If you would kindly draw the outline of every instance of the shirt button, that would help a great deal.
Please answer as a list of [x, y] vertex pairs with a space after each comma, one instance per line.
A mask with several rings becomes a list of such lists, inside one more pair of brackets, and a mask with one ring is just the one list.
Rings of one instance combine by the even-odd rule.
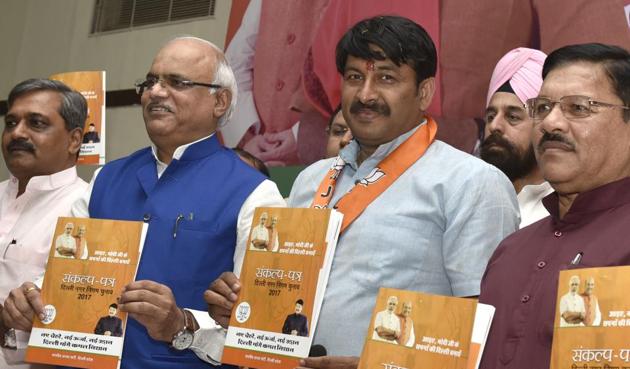
[[282, 80], [278, 80], [275, 86], [275, 87], [277, 91], [281, 91], [283, 88], [285, 84]]
[[558, 231], [555, 231], [554, 234], [556, 237], [560, 237], [562, 236], [562, 232]]
[[148, 222], [151, 218], [151, 214], [147, 213], [146, 212], [143, 216], [143, 221]]
[[522, 303], [526, 303], [530, 300], [530, 296], [528, 295], [523, 295], [520, 300], [521, 300]]
[[290, 33], [287, 37], [287, 44], [290, 45], [294, 43], [296, 39], [296, 35], [292, 33]]
[[540, 261], [537, 263], [537, 267], [540, 269], [544, 268], [545, 267], [547, 263], [544, 261]]

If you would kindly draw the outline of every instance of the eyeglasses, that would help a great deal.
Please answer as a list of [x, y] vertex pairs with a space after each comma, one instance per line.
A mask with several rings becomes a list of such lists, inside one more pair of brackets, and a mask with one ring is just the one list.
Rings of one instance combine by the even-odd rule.
[[589, 117], [593, 113], [597, 113], [596, 108], [600, 107], [605, 108], [613, 108], [630, 109], [629, 107], [621, 105], [616, 105], [592, 100], [591, 97], [574, 95], [576, 96], [565, 96], [559, 99], [559, 101], [554, 101], [548, 98], [539, 97], [526, 100], [529, 116], [536, 121], [541, 121], [550, 114], [556, 104], [559, 104], [564, 117], [567, 119], [577, 119]]
[[153, 76], [149, 76], [144, 80], [139, 80], [135, 83], [136, 91], [140, 96], [147, 90], [151, 90], [155, 84], [160, 83], [162, 87], [166, 87], [177, 91], [181, 91], [185, 90], [190, 89], [196, 86], [199, 86], [217, 89], [224, 87], [216, 84], [211, 84], [192, 81], [170, 76], [159, 77]]

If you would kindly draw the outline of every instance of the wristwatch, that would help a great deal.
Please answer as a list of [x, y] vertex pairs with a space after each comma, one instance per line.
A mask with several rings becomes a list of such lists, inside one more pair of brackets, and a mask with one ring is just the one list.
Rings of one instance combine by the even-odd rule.
[[190, 318], [189, 320], [189, 312], [184, 309], [181, 309], [184, 316], [185, 324], [183, 328], [178, 332], [174, 335], [172, 340], [171, 345], [174, 349], [181, 351], [188, 349], [192, 346], [194, 338], [194, 324]]

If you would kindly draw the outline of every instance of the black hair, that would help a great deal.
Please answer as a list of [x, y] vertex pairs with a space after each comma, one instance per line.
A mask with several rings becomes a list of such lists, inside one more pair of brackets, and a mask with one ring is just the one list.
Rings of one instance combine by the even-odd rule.
[[[609, 79], [615, 93], [623, 102], [623, 106], [630, 107], [630, 53], [623, 48], [616, 46], [597, 43], [589, 43], [585, 44], [570, 45], [558, 49], [549, 54], [545, 61], [542, 73], [543, 79], [553, 70], [564, 66], [567, 64], [579, 62], [587, 62], [601, 65], [605, 73]], [[623, 113], [623, 118], [627, 123], [630, 119], [630, 109], [625, 109]]]
[[332, 126], [333, 122], [336, 116], [341, 110], [341, 104], [339, 104], [335, 110], [332, 113], [329, 119], [327, 127], [329, 131]]
[[270, 173], [264, 162], [250, 153], [242, 149], [236, 147], [231, 149], [243, 160], [249, 165], [248, 159], [253, 164], [252, 166], [267, 177], [270, 178]]
[[10, 92], [8, 98], [8, 108], [10, 109], [17, 98], [35, 91], [53, 91], [61, 94], [61, 101], [59, 113], [64, 120], [66, 129], [71, 131], [77, 128], [83, 129], [87, 116], [87, 104], [86, 100], [80, 93], [73, 90], [62, 82], [48, 79], [28, 79], [17, 84]]
[[115, 303], [113, 303], [109, 305], [109, 308], [113, 308], [118, 309], [118, 305]]
[[296, 304], [302, 305], [303, 307], [304, 303], [302, 299], [298, 299], [296, 302]]
[[[338, 72], [343, 75], [347, 61], [349, 55], [368, 60], [382, 60], [389, 59], [398, 66], [408, 64], [415, 72], [418, 85], [427, 78], [435, 76], [437, 68], [437, 53], [434, 43], [426, 31], [418, 24], [404, 17], [387, 15], [365, 19], [359, 22], [346, 32], [337, 45], [336, 50], [336, 63]], [[370, 46], [378, 46], [382, 51], [373, 50]]]

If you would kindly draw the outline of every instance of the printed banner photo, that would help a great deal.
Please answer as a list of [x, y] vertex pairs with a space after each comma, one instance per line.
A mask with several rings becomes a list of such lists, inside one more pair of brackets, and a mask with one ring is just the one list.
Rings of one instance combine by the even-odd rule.
[[87, 101], [88, 109], [88, 113], [83, 132], [82, 142], [78, 164], [95, 165], [105, 165], [105, 147], [106, 117], [105, 104], [106, 88], [105, 71], [78, 71], [56, 74], [49, 77], [51, 79], [60, 81], [82, 94]]

